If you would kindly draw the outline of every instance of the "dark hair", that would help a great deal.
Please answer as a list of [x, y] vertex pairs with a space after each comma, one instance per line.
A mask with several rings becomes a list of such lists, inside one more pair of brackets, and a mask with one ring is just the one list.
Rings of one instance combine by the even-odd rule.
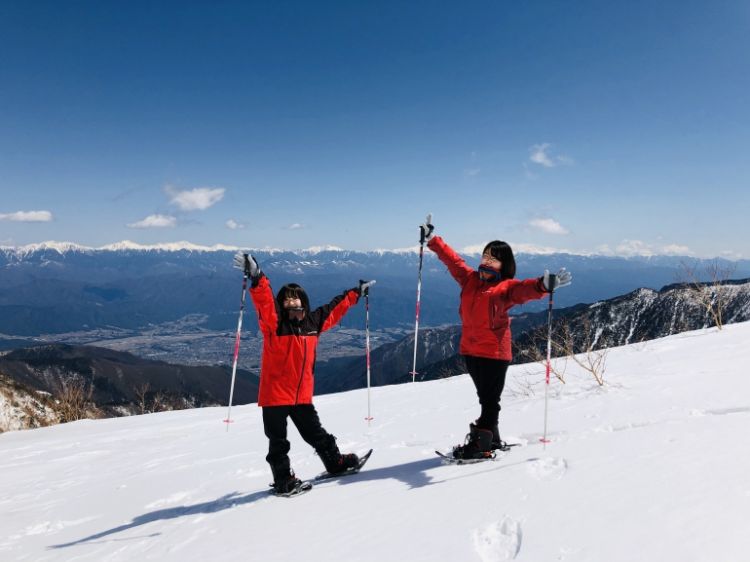
[[516, 266], [513, 252], [509, 244], [503, 241], [495, 240], [488, 243], [483, 250], [482, 254], [488, 253], [495, 258], [501, 261], [501, 272], [500, 270], [501, 279], [511, 279], [515, 277], [516, 271]]
[[309, 313], [310, 306], [308, 297], [304, 289], [299, 285], [295, 283], [290, 283], [283, 286], [277, 293], [276, 299], [279, 309], [283, 309], [283, 303], [286, 298], [299, 298], [305, 311]]

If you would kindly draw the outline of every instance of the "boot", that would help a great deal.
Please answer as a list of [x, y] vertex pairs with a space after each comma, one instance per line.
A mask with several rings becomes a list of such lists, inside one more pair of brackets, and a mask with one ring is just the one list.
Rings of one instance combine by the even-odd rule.
[[[507, 450], [507, 443], [501, 440], [499, 432], [498, 425], [496, 422], [492, 429], [492, 435], [491, 450], [500, 450], [502, 451]], [[476, 426], [479, 420], [477, 419], [472, 425]]]
[[322, 446], [317, 450], [318, 454], [323, 462], [326, 469], [330, 474], [338, 474], [350, 468], [356, 467], [359, 462], [358, 455], [350, 453], [341, 455], [334, 436], [329, 435]]
[[470, 431], [466, 438], [465, 444], [454, 447], [453, 452], [454, 458], [461, 459], [471, 459], [488, 457], [492, 455], [492, 450], [491, 448], [493, 436], [493, 431], [489, 429], [479, 428], [472, 423], [470, 426]]
[[288, 493], [301, 483], [301, 482], [287, 466], [277, 466], [271, 465], [274, 480], [273, 487], [277, 493]]
[[498, 425], [495, 425], [492, 430], [493, 436], [492, 435], [491, 450], [507, 450], [507, 443], [501, 440], [499, 433]]

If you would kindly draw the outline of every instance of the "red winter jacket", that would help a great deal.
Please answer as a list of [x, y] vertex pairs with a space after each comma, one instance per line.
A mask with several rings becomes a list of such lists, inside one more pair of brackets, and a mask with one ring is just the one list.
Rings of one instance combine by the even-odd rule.
[[328, 304], [311, 311], [307, 296], [302, 290], [300, 296], [306, 312], [304, 319], [297, 325], [290, 322], [281, 311], [283, 307], [279, 299], [284, 291], [280, 291], [279, 296], [274, 298], [269, 280], [263, 275], [256, 286], [248, 289], [256, 309], [260, 328], [263, 335], [263, 347], [258, 406], [272, 406], [306, 404], [312, 403], [314, 384], [314, 367], [319, 334], [337, 324], [351, 306], [357, 303], [359, 296], [357, 290], [351, 289], [336, 297]]
[[460, 354], [508, 361], [512, 359], [510, 320], [508, 310], [514, 306], [543, 297], [546, 293], [540, 279], [535, 278], [523, 280], [509, 279], [491, 282], [481, 281], [478, 271], [468, 266], [463, 259], [438, 236], [434, 236], [428, 243], [428, 247], [435, 252], [461, 287], [461, 292], [459, 313], [462, 321], [462, 333], [460, 343]]

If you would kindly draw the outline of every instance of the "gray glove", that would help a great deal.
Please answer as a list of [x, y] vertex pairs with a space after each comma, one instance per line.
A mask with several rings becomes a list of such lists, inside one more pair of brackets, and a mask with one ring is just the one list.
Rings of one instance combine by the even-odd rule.
[[547, 269], [542, 277], [542, 281], [544, 288], [547, 292], [551, 292], [560, 288], [570, 285], [572, 282], [572, 274], [563, 267], [555, 274], [551, 275]]
[[256, 260], [252, 255], [247, 252], [240, 251], [235, 254], [233, 261], [233, 267], [242, 270], [245, 276], [256, 282], [260, 277], [262, 273], [261, 269]]

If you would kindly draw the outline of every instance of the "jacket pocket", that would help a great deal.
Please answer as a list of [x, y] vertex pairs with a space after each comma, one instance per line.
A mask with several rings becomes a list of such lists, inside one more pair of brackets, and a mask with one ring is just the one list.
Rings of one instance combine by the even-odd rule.
[[503, 330], [508, 328], [510, 321], [508, 316], [501, 307], [500, 303], [496, 302], [490, 301], [489, 306], [489, 319], [490, 329], [494, 331]]

